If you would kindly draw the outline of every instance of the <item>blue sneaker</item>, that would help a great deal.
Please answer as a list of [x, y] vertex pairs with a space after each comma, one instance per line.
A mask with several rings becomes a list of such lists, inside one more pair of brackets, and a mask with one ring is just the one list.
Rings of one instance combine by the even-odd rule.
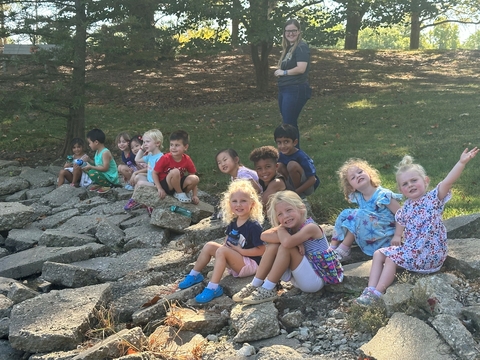
[[219, 297], [223, 295], [223, 289], [220, 285], [216, 290], [214, 290], [207, 288], [204, 289], [203, 292], [195, 297], [196, 302], [201, 303], [205, 303], [209, 302], [215, 298]]
[[187, 275], [184, 280], [179, 283], [178, 286], [181, 289], [185, 289], [190, 287], [194, 285], [203, 281], [204, 279], [203, 275], [201, 273], [195, 276], [191, 275]]
[[124, 187], [126, 190], [133, 191], [134, 189], [134, 187], [132, 185], [128, 184], [127, 183]]

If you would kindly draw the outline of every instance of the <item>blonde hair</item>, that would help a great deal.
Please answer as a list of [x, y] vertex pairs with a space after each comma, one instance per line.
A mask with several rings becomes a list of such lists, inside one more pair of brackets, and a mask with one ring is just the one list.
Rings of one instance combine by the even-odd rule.
[[344, 194], [345, 199], [349, 201], [349, 195], [356, 190], [350, 185], [347, 173], [350, 168], [355, 166], [367, 173], [370, 178], [370, 182], [373, 187], [378, 187], [381, 183], [380, 175], [378, 171], [374, 168], [366, 161], [362, 159], [356, 158], [350, 158], [338, 169], [337, 174], [339, 177], [339, 185]]
[[398, 177], [402, 174], [408, 171], [416, 171], [425, 182], [426, 180], [427, 175], [425, 169], [420, 165], [413, 162], [414, 161], [413, 157], [409, 156], [410, 155], [405, 155], [402, 159], [397, 165], [396, 167], [397, 171], [396, 172], [397, 185], [400, 189], [400, 185], [398, 182]]
[[284, 190], [273, 194], [270, 196], [267, 205], [267, 214], [271, 224], [274, 227], [278, 226], [279, 222], [277, 216], [275, 207], [282, 202], [286, 203], [294, 207], [300, 211], [303, 215], [303, 223], [307, 218], [307, 210], [305, 205], [302, 200], [298, 194], [292, 191], [288, 190]]
[[[293, 24], [297, 29], [299, 33], [297, 38], [293, 46], [290, 50], [290, 53], [294, 54], [293, 53], [298, 45], [302, 40], [302, 36], [300, 23], [295, 19], [289, 19], [285, 24], [283, 28], [284, 30], [285, 31], [286, 26]], [[288, 41], [285, 36], [285, 32], [284, 32], [282, 36], [282, 52], [277, 66], [280, 68], [283, 61], [287, 54], [287, 50], [290, 45]]]
[[252, 207], [249, 214], [249, 218], [262, 224], [264, 220], [263, 210], [263, 206], [258, 194], [249, 180], [241, 179], [236, 180], [232, 181], [227, 189], [223, 194], [220, 206], [223, 217], [223, 223], [229, 224], [235, 219], [235, 215], [231, 208], [230, 201], [232, 194], [237, 192], [241, 192], [248, 196], [248, 197], [252, 202]]
[[163, 140], [163, 135], [160, 130], [156, 129], [153, 129], [146, 131], [143, 136], [144, 137], [146, 136], [151, 138], [155, 143], [159, 143], [159, 144], [158, 148], [161, 149], [162, 148]]

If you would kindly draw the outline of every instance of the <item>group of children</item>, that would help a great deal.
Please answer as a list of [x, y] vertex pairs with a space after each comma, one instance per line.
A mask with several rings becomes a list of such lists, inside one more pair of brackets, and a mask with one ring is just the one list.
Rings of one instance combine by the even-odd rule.
[[[221, 218], [227, 226], [225, 239], [222, 243], [210, 242], [205, 244], [192, 270], [179, 284], [179, 289], [185, 289], [204, 281], [202, 271], [214, 256], [215, 262], [212, 277], [202, 292], [195, 298], [198, 303], [205, 303], [224, 294], [219, 282], [226, 268], [235, 277], [254, 276], [252, 282], [232, 297], [234, 301], [249, 304], [256, 304], [275, 299], [277, 295], [275, 288], [279, 280], [288, 281], [304, 292], [316, 292], [326, 284], [335, 284], [343, 281], [343, 269], [340, 261], [349, 257], [351, 245], [355, 242], [363, 252], [373, 258], [368, 286], [356, 300], [359, 305], [370, 305], [378, 301], [394, 279], [398, 268], [421, 273], [431, 273], [439, 270], [446, 258], [447, 253], [446, 230], [442, 220], [443, 207], [451, 197], [450, 189], [461, 174], [465, 166], [480, 151], [476, 147], [471, 150], [465, 149], [453, 169], [433, 190], [428, 191], [429, 180], [424, 169], [409, 156], [405, 156], [397, 167], [396, 179], [401, 195], [380, 186], [379, 172], [362, 159], [348, 159], [338, 171], [339, 183], [347, 200], [358, 205], [357, 209], [347, 209], [341, 212], [336, 221], [330, 245], [321, 228], [308, 216], [303, 198], [313, 193], [320, 183], [311, 157], [296, 147], [298, 141], [296, 128], [283, 123], [275, 129], [274, 137], [277, 147], [263, 146], [252, 151], [250, 155], [255, 170], [243, 166], [235, 149], [225, 149], [216, 154], [218, 169], [231, 177], [231, 182], [221, 201]], [[189, 136], [183, 129], [170, 134], [170, 152], [162, 154], [163, 135], [157, 128], [132, 138], [126, 133], [118, 134], [117, 141], [124, 164], [117, 167], [109, 150], [105, 148], [105, 134], [98, 128], [87, 133], [88, 145], [96, 153], [93, 163], [85, 153], [83, 141], [77, 138], [72, 141], [73, 160], [82, 159], [85, 165], [68, 162], [59, 175], [59, 186], [66, 180], [73, 186], [89, 186], [89, 189], [103, 193], [120, 184], [119, 173], [123, 176], [127, 188], [132, 189], [137, 186], [156, 186], [160, 198], [171, 195], [181, 202], [198, 204], [198, 178], [194, 163], [186, 153], [189, 146]], [[126, 211], [140, 206], [131, 198], [125, 206]], [[263, 231], [264, 213], [268, 215], [271, 228]], [[406, 199], [402, 207], [399, 202], [403, 195]]]

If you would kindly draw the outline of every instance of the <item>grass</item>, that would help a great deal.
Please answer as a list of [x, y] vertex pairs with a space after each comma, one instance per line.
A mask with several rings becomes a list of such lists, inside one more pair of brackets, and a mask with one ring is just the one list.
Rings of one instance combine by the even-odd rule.
[[[299, 119], [302, 148], [314, 159], [322, 185], [309, 198], [316, 216], [320, 221], [332, 223], [340, 211], [349, 206], [337, 185], [336, 170], [350, 157], [363, 157], [381, 172], [383, 186], [394, 190], [396, 186], [394, 176], [395, 166], [405, 154], [410, 154], [425, 167], [433, 187], [442, 180], [457, 161], [464, 148], [480, 145], [478, 132], [479, 86], [473, 64], [464, 64], [461, 78], [450, 68], [439, 67], [414, 77], [408, 70], [387, 74], [375, 81], [376, 91], [366, 93], [342, 92], [314, 97], [308, 102]], [[159, 109], [120, 106], [111, 102], [106, 105], [90, 105], [87, 109], [87, 128], [99, 127], [106, 132], [110, 148], [117, 148], [112, 142], [118, 132], [126, 130], [132, 133], [141, 133], [151, 128], [159, 128], [167, 139], [170, 132], [182, 128], [191, 134], [190, 155], [193, 159], [201, 176], [200, 189], [217, 194], [226, 188], [229, 178], [217, 170], [214, 155], [222, 148], [231, 147], [237, 150], [243, 163], [251, 167], [248, 157], [251, 150], [261, 145], [275, 145], [272, 134], [280, 119], [276, 100], [267, 102], [253, 102], [171, 109]], [[0, 120], [0, 158], [2, 150], [50, 151], [60, 146], [65, 126], [59, 119], [44, 117], [40, 114], [30, 113]], [[471, 161], [453, 188], [453, 198], [446, 206], [444, 218], [480, 212], [480, 199], [477, 195], [480, 157]], [[379, 76], [358, 71], [356, 82], [368, 81]], [[163, 148], [168, 150], [168, 140]], [[420, 53], [412, 53], [416, 58]]]

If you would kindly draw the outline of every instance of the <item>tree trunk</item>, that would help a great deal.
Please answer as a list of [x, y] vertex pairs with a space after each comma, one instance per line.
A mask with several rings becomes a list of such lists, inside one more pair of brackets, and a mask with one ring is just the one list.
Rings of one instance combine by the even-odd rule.
[[412, 12], [411, 15], [411, 21], [410, 42], [410, 49], [413, 50], [417, 50], [419, 49], [420, 41], [420, 27], [421, 23], [419, 17], [419, 13], [417, 12]]
[[237, 47], [239, 44], [239, 26], [240, 22], [239, 19], [231, 19], [231, 43], [232, 47]]
[[85, 76], [86, 56], [87, 22], [85, 0], [75, 0], [76, 15], [75, 16], [75, 33], [73, 41], [74, 49], [73, 69], [72, 73], [71, 92], [71, 102], [69, 108], [69, 117], [67, 121], [67, 131], [65, 140], [61, 155], [65, 155], [71, 152], [70, 142], [73, 138], [78, 137], [83, 139], [85, 135]]
[[257, 90], [261, 91], [266, 91], [268, 88], [269, 68], [268, 57], [273, 47], [272, 42], [262, 41], [261, 40], [260, 44], [251, 44], [251, 55], [255, 70]]
[[344, 50], [356, 50], [358, 46], [358, 34], [362, 24], [363, 15], [367, 12], [361, 6], [354, 1], [352, 1], [347, 3], [347, 17], [346, 26], [345, 41]]

